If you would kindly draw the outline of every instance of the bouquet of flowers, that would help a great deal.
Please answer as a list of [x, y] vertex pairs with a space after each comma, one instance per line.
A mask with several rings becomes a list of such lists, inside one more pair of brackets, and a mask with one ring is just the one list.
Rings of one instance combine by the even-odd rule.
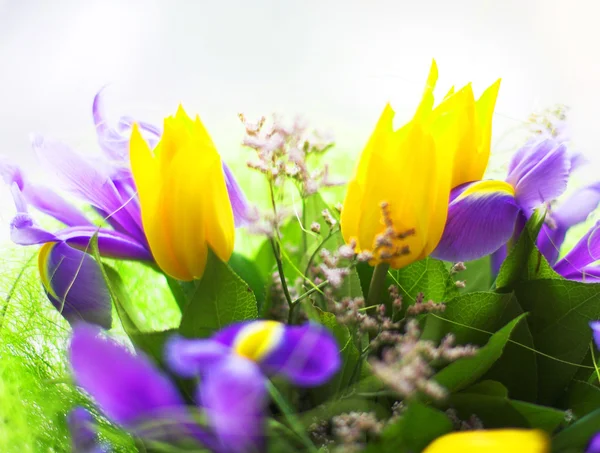
[[[220, 155], [202, 121], [179, 107], [160, 127], [124, 116], [112, 127], [104, 114], [102, 90], [94, 99], [93, 113], [101, 154], [92, 158], [45, 137], [33, 136], [32, 145], [43, 164], [58, 176], [64, 190], [79, 201], [74, 204], [55, 189], [34, 181], [15, 165], [3, 160], [0, 169], [17, 208], [9, 231], [15, 244], [38, 247], [39, 280], [48, 300], [73, 329], [64, 348], [70, 375], [66, 382], [81, 391], [78, 404], [64, 409], [73, 452], [126, 451], [246, 453], [267, 451], [346, 452], [600, 452], [600, 370], [596, 362], [600, 339], [600, 235], [596, 224], [566, 254], [560, 249], [570, 228], [583, 223], [600, 202], [600, 182], [571, 192], [568, 200], [559, 199], [583, 158], [571, 150], [562, 107], [534, 118], [532, 133], [512, 157], [505, 180], [483, 179], [490, 155], [493, 113], [500, 86], [497, 80], [476, 99], [470, 84], [434, 100], [438, 71], [434, 61], [413, 118], [399, 128], [393, 126], [394, 110], [387, 104], [355, 167], [342, 200], [324, 196], [324, 188], [337, 185], [322, 157], [334, 146], [330, 138], [297, 121], [289, 125], [277, 117], [252, 123], [242, 116], [250, 168], [256, 171], [256, 186], [242, 188]], [[141, 293], [161, 307], [164, 294], [174, 301], [159, 313], [145, 313], [135, 301]], [[248, 240], [253, 235], [262, 241], [253, 258], [235, 251], [236, 237]], [[153, 329], [147, 318], [164, 316], [176, 320], [169, 329]], [[54, 218], [60, 226], [49, 229], [38, 213]], [[269, 199], [263, 210], [255, 206], [260, 197]], [[136, 289], [128, 280], [137, 272]]]

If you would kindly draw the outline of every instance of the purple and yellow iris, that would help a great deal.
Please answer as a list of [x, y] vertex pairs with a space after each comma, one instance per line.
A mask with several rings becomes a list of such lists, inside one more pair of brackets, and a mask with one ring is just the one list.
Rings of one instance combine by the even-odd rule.
[[[129, 162], [130, 137], [134, 122], [130, 117], [122, 117], [115, 128], [109, 126], [103, 113], [102, 91], [96, 95], [93, 105], [93, 117], [101, 152], [99, 156], [84, 156], [62, 143], [36, 136], [32, 137], [32, 146], [45, 168], [56, 175], [63, 188], [80, 201], [89, 206], [103, 218], [105, 225], [98, 227], [93, 220], [51, 188], [33, 182], [16, 166], [5, 160], [0, 161], [0, 173], [10, 188], [18, 212], [11, 222], [11, 240], [20, 245], [34, 245], [53, 244], [44, 247], [38, 261], [42, 273], [44, 287], [52, 302], [71, 323], [76, 317], [105, 327], [110, 325], [110, 307], [97, 265], [83, 254], [90, 252], [90, 241], [96, 235], [100, 254], [104, 257], [152, 262], [156, 259], [149, 244], [142, 220], [140, 200]], [[246, 216], [247, 202], [229, 169], [222, 165], [226, 191], [225, 203], [230, 204], [236, 225], [242, 224]], [[64, 227], [55, 232], [38, 226], [30, 213], [30, 206], [59, 221]], [[150, 147], [156, 146], [163, 134], [160, 129], [147, 123], [137, 122], [137, 130]]]
[[520, 233], [526, 220], [533, 212], [535, 208], [560, 196], [565, 190], [571, 166], [571, 160], [565, 145], [551, 138], [531, 141], [517, 152], [510, 163], [508, 175], [505, 181], [488, 180], [474, 181], [456, 187], [451, 191], [447, 221], [441, 241], [433, 254], [434, 257], [449, 261], [470, 261], [495, 252]]
[[297, 386], [310, 387], [325, 383], [336, 373], [340, 365], [339, 349], [333, 337], [324, 327], [314, 324], [299, 326], [288, 326], [275, 321], [253, 321], [234, 324], [223, 329], [209, 339], [187, 339], [174, 337], [167, 346], [167, 360], [172, 370], [184, 377], [201, 377], [197, 395], [200, 404], [205, 408], [210, 424], [219, 437], [222, 448], [228, 451], [246, 451], [261, 447], [265, 407], [268, 402], [266, 384], [268, 376], [281, 375]]
[[70, 359], [76, 383], [91, 395], [106, 416], [129, 431], [145, 439], [173, 442], [182, 437], [194, 439], [212, 451], [226, 453], [256, 451], [263, 445], [266, 406], [268, 402], [266, 385], [268, 376], [282, 375], [296, 385], [306, 387], [323, 384], [337, 372], [340, 362], [338, 346], [330, 333], [321, 326], [311, 324], [293, 327], [270, 321], [250, 321], [229, 326], [218, 332], [211, 339], [191, 340], [175, 337], [168, 344], [166, 354], [167, 362], [175, 372], [185, 377], [202, 377], [197, 392], [197, 402], [206, 414], [208, 428], [203, 428], [194, 421], [193, 408], [186, 405], [171, 381], [143, 354], [134, 355], [115, 342], [101, 338], [98, 329], [84, 324], [75, 326], [70, 349]]
[[48, 242], [41, 247], [38, 257], [38, 267], [43, 287], [50, 301], [61, 315], [72, 325], [82, 320], [109, 329], [112, 322], [112, 309], [111, 298], [99, 265], [91, 256], [62, 242]]

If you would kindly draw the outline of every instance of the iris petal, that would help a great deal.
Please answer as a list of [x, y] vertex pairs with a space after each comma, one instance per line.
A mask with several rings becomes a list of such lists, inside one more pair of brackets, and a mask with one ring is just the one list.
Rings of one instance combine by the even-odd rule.
[[196, 339], [192, 340], [183, 338], [178, 336], [173, 336], [169, 341], [165, 347], [165, 357], [170, 369], [181, 376], [190, 378], [198, 376], [209, 367], [222, 360], [231, 353], [230, 349], [221, 343], [210, 339]]
[[62, 143], [46, 139], [39, 136], [33, 136], [33, 146], [41, 161], [49, 168], [53, 169], [56, 174], [68, 190], [109, 216], [111, 225], [117, 230], [134, 238], [141, 243], [145, 243], [145, 237], [141, 224], [137, 223], [136, 218], [131, 216], [126, 204], [131, 203], [131, 199], [123, 199], [112, 181], [110, 167], [100, 161], [94, 162], [81, 156]]
[[145, 355], [139, 354], [134, 356], [122, 346], [111, 340], [105, 340], [99, 336], [99, 330], [89, 325], [81, 324], [74, 327], [70, 350], [70, 361], [76, 383], [90, 394], [107, 417], [131, 431], [145, 438], [175, 442], [179, 439], [191, 437], [199, 441], [212, 451], [219, 451], [212, 436], [205, 432], [194, 423], [188, 410], [175, 387], [163, 373], [157, 369]]
[[571, 250], [567, 255], [557, 262], [553, 269], [567, 279], [584, 281], [591, 280], [597, 280], [596, 274], [597, 270], [591, 265], [600, 259], [600, 222], [597, 222], [595, 226], [590, 229]]
[[452, 191], [448, 214], [448, 218], [441, 241], [431, 256], [448, 261], [468, 261], [477, 259], [496, 251], [512, 237], [520, 209], [516, 202], [513, 191], [511, 186], [501, 181], [479, 181], [458, 187]]
[[542, 141], [531, 141], [523, 147], [514, 155], [509, 168], [509, 173], [506, 181], [515, 188], [516, 199], [521, 207], [525, 210], [531, 210], [547, 201], [553, 200], [560, 196], [566, 188], [570, 167], [570, 161], [567, 151], [566, 146], [552, 139], [547, 139]]
[[[6, 184], [10, 185], [14, 200], [18, 210], [23, 210], [22, 205], [23, 202], [33, 206], [38, 210], [54, 218], [68, 226], [83, 225], [90, 225], [92, 224], [80, 211], [57, 194], [50, 188], [33, 184], [24, 176], [19, 168], [5, 160], [0, 160], [0, 172]], [[19, 201], [15, 198], [20, 195]]]
[[338, 370], [340, 366], [339, 348], [335, 340], [329, 331], [323, 327], [313, 324], [308, 324], [301, 326], [286, 326], [283, 335], [278, 344], [260, 363], [262, 368], [270, 375], [282, 374], [295, 384], [300, 386], [307, 387], [321, 385], [330, 379]]
[[600, 453], [600, 432], [593, 437], [588, 445], [585, 453]]
[[257, 365], [250, 361], [235, 355], [231, 355], [225, 360], [221, 361], [209, 368], [204, 376], [200, 385], [198, 398], [206, 412], [209, 424], [217, 435], [224, 451], [233, 453], [244, 452], [262, 451], [265, 418], [264, 413], [267, 403], [266, 380]]
[[593, 321], [589, 323], [592, 330], [594, 340], [597, 348], [600, 350], [600, 321]]
[[63, 243], [48, 243], [41, 248], [38, 261], [42, 282], [50, 300], [63, 317], [72, 324], [83, 321], [96, 324], [107, 329], [111, 328], [112, 318], [111, 313], [112, 309], [111, 298], [98, 263], [90, 256]]

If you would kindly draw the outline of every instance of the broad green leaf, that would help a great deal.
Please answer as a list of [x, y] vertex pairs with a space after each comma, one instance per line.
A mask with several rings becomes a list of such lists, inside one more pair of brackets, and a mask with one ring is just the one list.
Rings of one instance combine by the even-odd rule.
[[248, 284], [253, 291], [256, 298], [259, 309], [260, 310], [265, 300], [266, 288], [267, 280], [262, 277], [260, 272], [254, 262], [242, 255], [237, 253], [233, 253], [228, 263], [230, 268], [243, 280]]
[[521, 401], [511, 400], [511, 404], [527, 421], [531, 428], [544, 430], [549, 433], [553, 433], [565, 420], [565, 414], [563, 411], [550, 407], [543, 406]]
[[583, 451], [593, 436], [600, 431], [600, 408], [582, 418], [556, 435], [553, 439], [552, 444], [552, 453], [574, 453]]
[[[467, 293], [455, 298], [446, 303], [446, 311], [437, 315], [428, 315], [423, 332], [423, 338], [438, 342], [450, 332], [454, 335], [458, 344], [469, 344], [483, 345], [489, 340], [491, 333], [495, 332], [507, 323], [524, 312], [521, 308], [513, 294], [501, 294], [489, 292]], [[531, 350], [533, 343], [527, 323], [523, 322], [516, 326], [511, 336], [512, 341], [505, 345], [503, 355], [491, 368], [486, 374], [485, 378], [502, 382], [509, 390], [511, 397], [534, 402], [537, 395], [537, 373], [535, 355]]]
[[229, 324], [239, 321], [256, 319], [258, 314], [256, 299], [252, 290], [227, 264], [222, 262], [210, 251], [203, 279], [191, 283], [185, 286], [188, 303], [183, 313], [179, 330], [182, 335], [190, 337], [206, 337]]
[[565, 419], [565, 413], [556, 409], [515, 400], [510, 400], [504, 395], [498, 395], [479, 393], [466, 389], [466, 391], [451, 395], [448, 401], [448, 405], [456, 410], [460, 419], [467, 420], [474, 414], [480, 419], [486, 428], [495, 428], [512, 427], [540, 429], [552, 434]]
[[464, 294], [474, 292], [489, 291], [492, 285], [493, 281], [490, 256], [489, 255], [474, 261], [465, 262], [466, 270], [460, 272], [454, 275], [456, 280], [464, 281], [466, 286], [458, 289], [459, 294]]
[[546, 260], [536, 247], [536, 239], [542, 226], [544, 218], [543, 212], [538, 210], [531, 217], [527, 223], [516, 244], [510, 251], [507, 257], [501, 267], [495, 283], [496, 288], [504, 292], [512, 289], [517, 282], [525, 280], [529, 280], [537, 278], [560, 278], [560, 276], [554, 272]]
[[573, 380], [565, 396], [563, 403], [561, 406], [572, 411], [576, 417], [582, 417], [595, 410], [600, 410], [600, 387], [583, 381]]
[[487, 344], [478, 351], [475, 356], [463, 358], [452, 363], [443, 369], [434, 376], [435, 380], [451, 392], [459, 391], [467, 387], [475, 382], [489, 370], [496, 361], [500, 358], [507, 343], [514, 329], [524, 318], [526, 314], [523, 314], [510, 322], [491, 337]]
[[317, 310], [322, 324], [332, 331], [338, 344], [342, 361], [341, 367], [337, 374], [327, 383], [312, 390], [312, 394], [317, 402], [322, 402], [332, 397], [339, 396], [340, 393], [350, 385], [358, 381], [361, 376], [361, 372], [360, 353], [347, 327], [339, 324], [332, 313], [324, 312]]
[[506, 387], [501, 383], [497, 381], [489, 380], [483, 380], [467, 388], [460, 393], [463, 394], [478, 394], [506, 398], [508, 397], [508, 391]]
[[453, 430], [453, 424], [445, 414], [438, 410], [417, 402], [410, 402], [406, 410], [399, 419], [383, 431], [379, 440], [370, 444], [364, 451], [366, 453], [407, 453], [420, 452], [430, 443], [435, 439]]
[[425, 258], [401, 269], [389, 271], [392, 277], [392, 281], [398, 285], [404, 301], [409, 304], [413, 302], [419, 293], [423, 293], [425, 300], [432, 300], [436, 302], [444, 302], [450, 298], [457, 294], [454, 282], [444, 262], [430, 258]]
[[588, 321], [600, 318], [600, 284], [589, 284], [559, 279], [541, 279], [539, 280], [523, 281], [515, 285], [515, 293], [523, 309], [530, 313], [528, 320], [536, 350], [555, 358], [551, 359], [542, 355], [537, 355], [539, 400], [543, 404], [554, 404], [579, 369], [578, 367], [563, 362], [581, 364], [586, 356], [592, 336]]

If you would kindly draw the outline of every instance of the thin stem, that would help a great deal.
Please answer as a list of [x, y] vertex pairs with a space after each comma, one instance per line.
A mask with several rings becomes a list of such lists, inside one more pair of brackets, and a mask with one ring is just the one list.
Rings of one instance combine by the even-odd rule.
[[307, 254], [308, 248], [307, 234], [305, 230], [307, 228], [306, 221], [306, 201], [304, 197], [302, 195], [302, 224], [301, 228], [302, 232], [303, 254]]
[[385, 284], [386, 279], [388, 270], [390, 266], [389, 263], [382, 262], [375, 266], [373, 274], [371, 280], [367, 300], [367, 306], [372, 306], [381, 304], [381, 298]]
[[600, 370], [599, 368], [595, 357], [594, 346], [593, 342], [590, 342], [591, 354], [593, 364], [597, 378], [600, 383]]
[[308, 436], [302, 424], [295, 414], [293, 410], [274, 385], [269, 381], [266, 382], [267, 388], [271, 397], [283, 414], [293, 432], [298, 436], [309, 452], [317, 453], [318, 450]]
[[291, 295], [290, 295], [285, 276], [279, 248], [279, 244], [272, 237], [270, 240], [275, 258], [282, 286], [283, 291], [290, 310], [293, 306]]

